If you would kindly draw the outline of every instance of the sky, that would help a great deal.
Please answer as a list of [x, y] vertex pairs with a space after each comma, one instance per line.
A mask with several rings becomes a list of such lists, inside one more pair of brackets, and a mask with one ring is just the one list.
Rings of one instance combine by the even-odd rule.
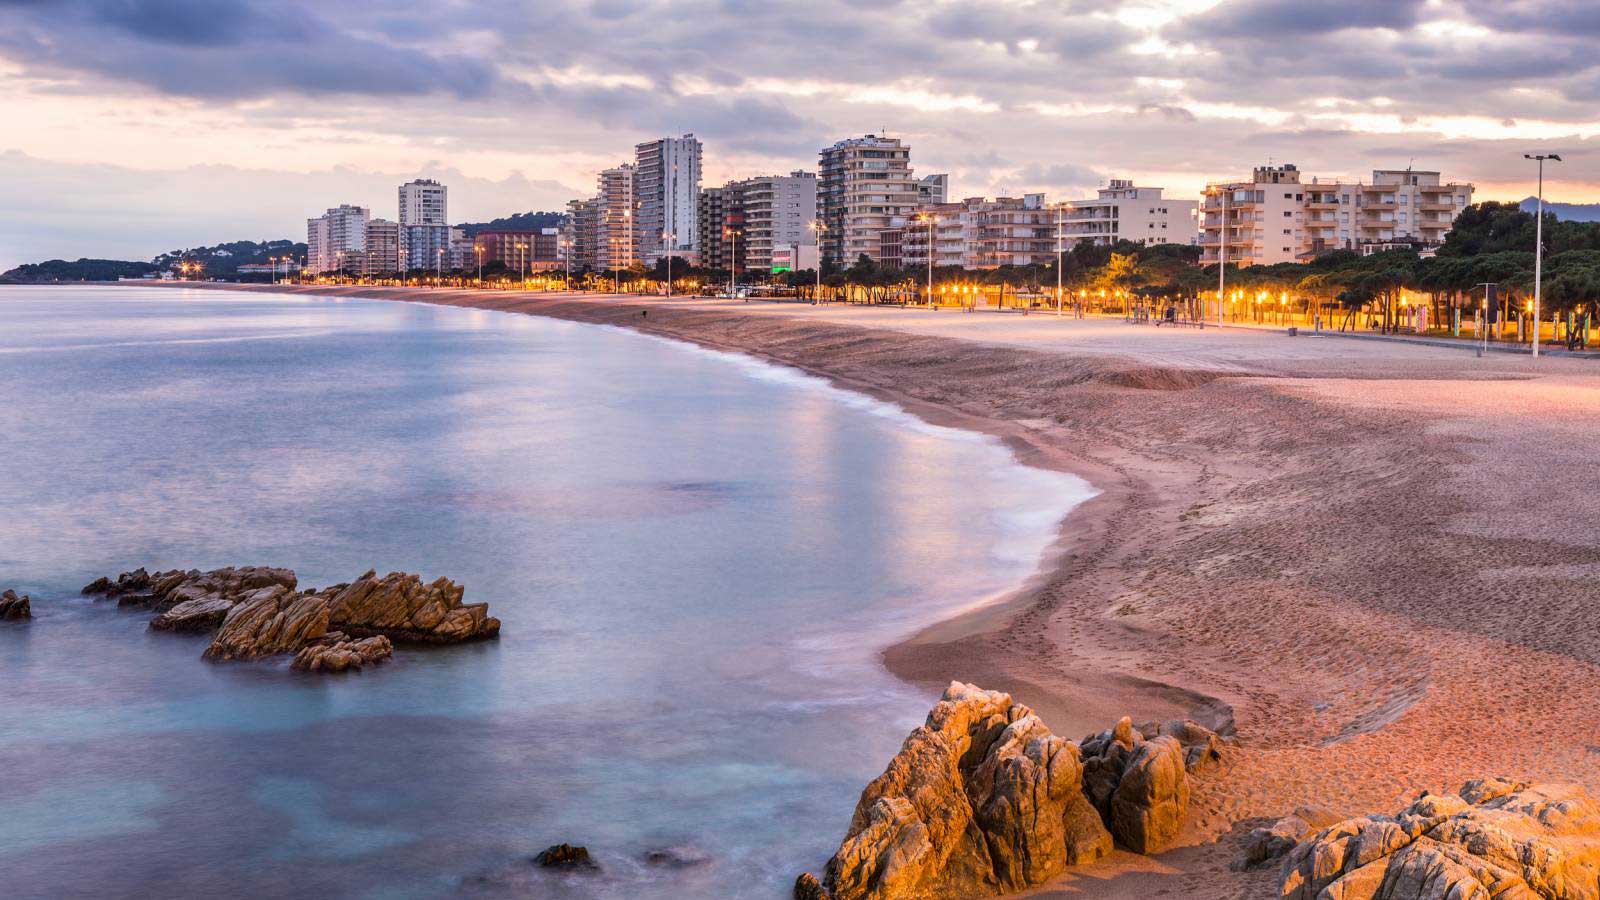
[[917, 174], [950, 172], [954, 197], [1045, 191], [1053, 199], [1081, 198], [1115, 177], [1193, 197], [1207, 181], [1245, 177], [1253, 165], [1295, 163], [1309, 176], [1369, 178], [1371, 169], [1413, 166], [1477, 185], [1477, 199], [1522, 199], [1536, 188], [1527, 152], [1560, 152], [1566, 161], [1547, 170], [1549, 198], [1600, 202], [1600, 4], [1589, 0], [932, 0], [540, 0], [349, 0], [0, 0], [0, 268], [53, 257], [147, 258], [167, 250], [234, 239], [305, 238], [304, 218], [345, 202], [394, 218], [397, 184], [420, 175], [448, 183], [453, 221], [479, 221], [592, 195], [597, 170], [630, 160], [635, 142], [692, 132], [705, 142], [705, 183], [815, 167], [820, 148], [851, 135], [888, 134], [908, 141]]

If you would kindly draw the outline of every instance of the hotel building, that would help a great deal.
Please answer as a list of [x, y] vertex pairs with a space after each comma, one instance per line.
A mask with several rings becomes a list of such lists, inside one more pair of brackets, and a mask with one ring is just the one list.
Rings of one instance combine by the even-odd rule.
[[692, 133], [679, 138], [665, 138], [636, 145], [633, 193], [638, 206], [634, 221], [636, 233], [634, 244], [638, 258], [650, 265], [667, 254], [668, 249], [684, 253], [695, 250], [699, 245], [697, 206], [701, 180], [702, 144]]
[[1096, 199], [1063, 202], [1059, 206], [1063, 244], [1068, 249], [1084, 240], [1103, 245], [1113, 245], [1123, 240], [1146, 245], [1171, 243], [1193, 245], [1198, 237], [1198, 201], [1163, 198], [1163, 188], [1135, 186], [1131, 180], [1113, 179], [1106, 188], [1099, 189]]
[[1256, 167], [1250, 180], [1208, 185], [1202, 207], [1202, 264], [1217, 263], [1225, 240], [1227, 262], [1245, 265], [1301, 261], [1335, 249], [1356, 249], [1399, 243], [1433, 247], [1441, 243], [1461, 210], [1472, 203], [1473, 184], [1442, 181], [1439, 171], [1375, 170], [1371, 182], [1313, 178], [1307, 183], [1294, 165]]
[[[931, 242], [935, 266], [957, 266], [976, 269], [988, 269], [1006, 265], [1046, 264], [1055, 260], [1056, 212], [1046, 206], [1043, 194], [1029, 194], [1019, 198], [970, 198], [955, 202], [920, 206], [903, 228], [886, 232], [886, 237], [899, 231], [899, 263], [907, 267], [927, 266]], [[885, 256], [890, 256], [893, 237], [883, 242]]]
[[915, 211], [922, 185], [914, 178], [910, 163], [910, 149], [898, 139], [870, 135], [840, 141], [820, 152], [818, 198], [820, 217], [826, 226], [822, 241], [824, 259], [846, 266], [862, 253], [876, 259], [880, 253], [880, 233], [903, 225]]

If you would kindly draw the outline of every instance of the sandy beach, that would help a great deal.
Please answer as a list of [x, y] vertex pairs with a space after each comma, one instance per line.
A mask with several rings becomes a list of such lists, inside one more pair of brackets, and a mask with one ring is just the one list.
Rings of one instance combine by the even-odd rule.
[[1395, 808], [1422, 790], [1454, 790], [1467, 778], [1495, 774], [1600, 785], [1600, 480], [1593, 474], [1600, 429], [1600, 361], [1512, 355], [1253, 330], [1176, 328], [1029, 315], [643, 297], [399, 289], [184, 285], [412, 300], [618, 325], [783, 362], [895, 403], [932, 422], [993, 433], [1028, 463], [1078, 473], [1102, 492], [1065, 519], [1054, 555], [1028, 587], [1002, 603], [936, 626], [883, 653], [891, 671], [934, 692], [953, 678], [1011, 692], [1067, 736], [1105, 727], [1124, 714], [1140, 720], [1188, 715], [1212, 727], [1233, 721], [1241, 743], [1225, 771], [1199, 786], [1180, 846], [1150, 860], [1126, 854], [1072, 872], [1037, 896], [1272, 897], [1277, 870], [1234, 873], [1227, 866], [1248, 830], [1308, 802], [1351, 814]]

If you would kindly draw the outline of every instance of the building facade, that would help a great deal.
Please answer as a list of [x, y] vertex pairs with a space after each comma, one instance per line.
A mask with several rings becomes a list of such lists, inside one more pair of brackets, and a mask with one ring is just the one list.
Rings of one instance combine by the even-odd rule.
[[1050, 263], [1056, 258], [1056, 212], [1046, 207], [1044, 194], [1029, 194], [1019, 198], [969, 198], [957, 202], [919, 206], [915, 215], [904, 225], [901, 254], [902, 266], [921, 267], [928, 265], [930, 247], [935, 266], [959, 266], [972, 269], [988, 269], [1006, 265], [1021, 266]]
[[370, 215], [368, 208], [348, 204], [328, 209], [321, 217], [307, 219], [307, 259], [305, 271], [312, 275], [340, 271], [348, 266], [357, 267], [366, 246], [366, 228]]
[[741, 267], [755, 271], [772, 269], [774, 249], [816, 243], [814, 224], [817, 218], [817, 177], [810, 172], [796, 171], [786, 176], [761, 176], [737, 182], [734, 186], [741, 213], [743, 235], [740, 240], [742, 253]]
[[546, 228], [537, 230], [512, 230], [480, 232], [474, 240], [474, 265], [479, 254], [485, 266], [498, 263], [513, 271], [521, 271], [524, 265], [529, 272], [561, 268], [564, 263], [561, 253], [559, 228]]
[[917, 181], [919, 205], [927, 205], [942, 204], [948, 202], [949, 187], [949, 174], [935, 174], [926, 176]]
[[1250, 180], [1208, 185], [1202, 205], [1202, 264], [1217, 263], [1225, 248], [1227, 262], [1245, 265], [1302, 261], [1330, 251], [1391, 243], [1411, 243], [1424, 248], [1440, 245], [1460, 211], [1472, 203], [1473, 184], [1442, 181], [1439, 171], [1375, 170], [1371, 182], [1314, 178], [1307, 183], [1294, 165], [1256, 167]]
[[400, 225], [448, 225], [447, 208], [447, 187], [432, 179], [417, 179], [400, 186], [398, 190], [398, 220]]
[[568, 238], [570, 242], [567, 252], [571, 258], [571, 265], [574, 271], [596, 270], [598, 255], [597, 249], [600, 237], [600, 202], [597, 197], [586, 200], [574, 200], [569, 203], [569, 227]]
[[697, 228], [700, 238], [700, 265], [707, 268], [727, 270], [733, 263], [733, 252], [736, 244], [741, 256], [739, 263], [740, 270], [749, 270], [742, 256], [749, 246], [743, 235], [745, 227], [744, 182], [731, 182], [721, 187], [708, 188], [701, 190], [697, 212]]
[[899, 140], [870, 134], [863, 137], [843, 140], [820, 152], [818, 198], [820, 217], [826, 227], [822, 244], [824, 258], [836, 264], [848, 265], [862, 253], [876, 259], [879, 255], [879, 234], [886, 230], [904, 225], [917, 206], [920, 188], [910, 166], [910, 149]]
[[445, 225], [411, 224], [398, 224], [400, 265], [404, 271], [441, 272], [451, 270], [450, 252], [451, 228]]
[[400, 243], [398, 223], [383, 219], [371, 219], [366, 223], [365, 238], [365, 257], [363, 274], [370, 278], [399, 272], [399, 251]]
[[1096, 244], [1111, 245], [1123, 240], [1146, 245], [1169, 243], [1192, 245], [1197, 242], [1199, 233], [1198, 215], [1199, 201], [1163, 198], [1163, 188], [1136, 186], [1131, 180], [1113, 179], [1106, 188], [1099, 189], [1096, 199], [1067, 201], [1059, 205], [1060, 229], [1066, 249], [1086, 240]]
[[649, 265], [672, 251], [691, 252], [699, 247], [697, 208], [701, 180], [702, 144], [692, 133], [678, 138], [665, 138], [640, 144], [635, 147], [634, 181], [633, 189], [637, 207], [634, 223], [636, 234], [634, 244], [637, 257]]
[[637, 232], [634, 218], [637, 212], [637, 200], [635, 190], [636, 167], [630, 163], [600, 172], [598, 179], [598, 232], [595, 237], [596, 270], [605, 270], [625, 268], [640, 260], [637, 245]]

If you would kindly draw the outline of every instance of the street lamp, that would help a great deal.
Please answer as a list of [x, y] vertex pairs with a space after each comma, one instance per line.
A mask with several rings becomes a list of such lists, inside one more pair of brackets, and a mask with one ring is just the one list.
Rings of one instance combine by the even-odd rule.
[[1064, 241], [1063, 228], [1064, 204], [1057, 203], [1057, 231], [1056, 235], [1057, 251], [1057, 268], [1056, 314], [1059, 318], [1062, 314], [1063, 279], [1064, 261]]
[[818, 249], [816, 271], [816, 287], [813, 300], [813, 305], [817, 305], [820, 301], [821, 281], [821, 245], [823, 233], [827, 230], [827, 226], [820, 220], [815, 220], [810, 223], [810, 228], [817, 234], [816, 241]]
[[1219, 234], [1219, 269], [1218, 312], [1217, 323], [1220, 327], [1223, 322], [1223, 306], [1225, 294], [1226, 246], [1228, 225], [1227, 220], [1227, 200], [1228, 190], [1223, 185], [1219, 190], [1221, 205], [1221, 214]]
[[663, 232], [662, 236], [663, 240], [666, 258], [666, 297], [672, 296], [672, 287], [671, 268], [673, 243], [677, 236], [671, 232]]
[[1562, 161], [1561, 155], [1553, 154], [1524, 154], [1525, 159], [1536, 160], [1538, 164], [1538, 207], [1536, 226], [1536, 251], [1535, 288], [1533, 312], [1532, 356], [1537, 359], [1539, 352], [1542, 276], [1542, 223], [1543, 219], [1542, 178], [1543, 165], [1546, 160], [1558, 162]]
[[928, 251], [927, 270], [927, 307], [931, 310], [933, 306], [933, 274], [934, 252], [934, 235], [937, 216], [930, 213], [918, 214], [918, 220], [924, 223], [928, 230], [928, 236], [927, 247]]
[[442, 287], [442, 262], [445, 251], [442, 247], [436, 250], [436, 282], [435, 287]]
[[559, 242], [562, 252], [565, 268], [564, 290], [570, 291], [570, 269], [572, 241], [569, 239], [563, 239]]
[[483, 276], [482, 272], [483, 264], [483, 256], [485, 249], [483, 245], [475, 242], [475, 253], [477, 258], [478, 270], [478, 286], [481, 290], [483, 286]]
[[741, 233], [739, 229], [725, 229], [725, 236], [731, 237], [732, 242], [730, 260], [730, 276], [729, 299], [736, 299], [736, 280], [738, 259], [737, 248], [737, 240]]

